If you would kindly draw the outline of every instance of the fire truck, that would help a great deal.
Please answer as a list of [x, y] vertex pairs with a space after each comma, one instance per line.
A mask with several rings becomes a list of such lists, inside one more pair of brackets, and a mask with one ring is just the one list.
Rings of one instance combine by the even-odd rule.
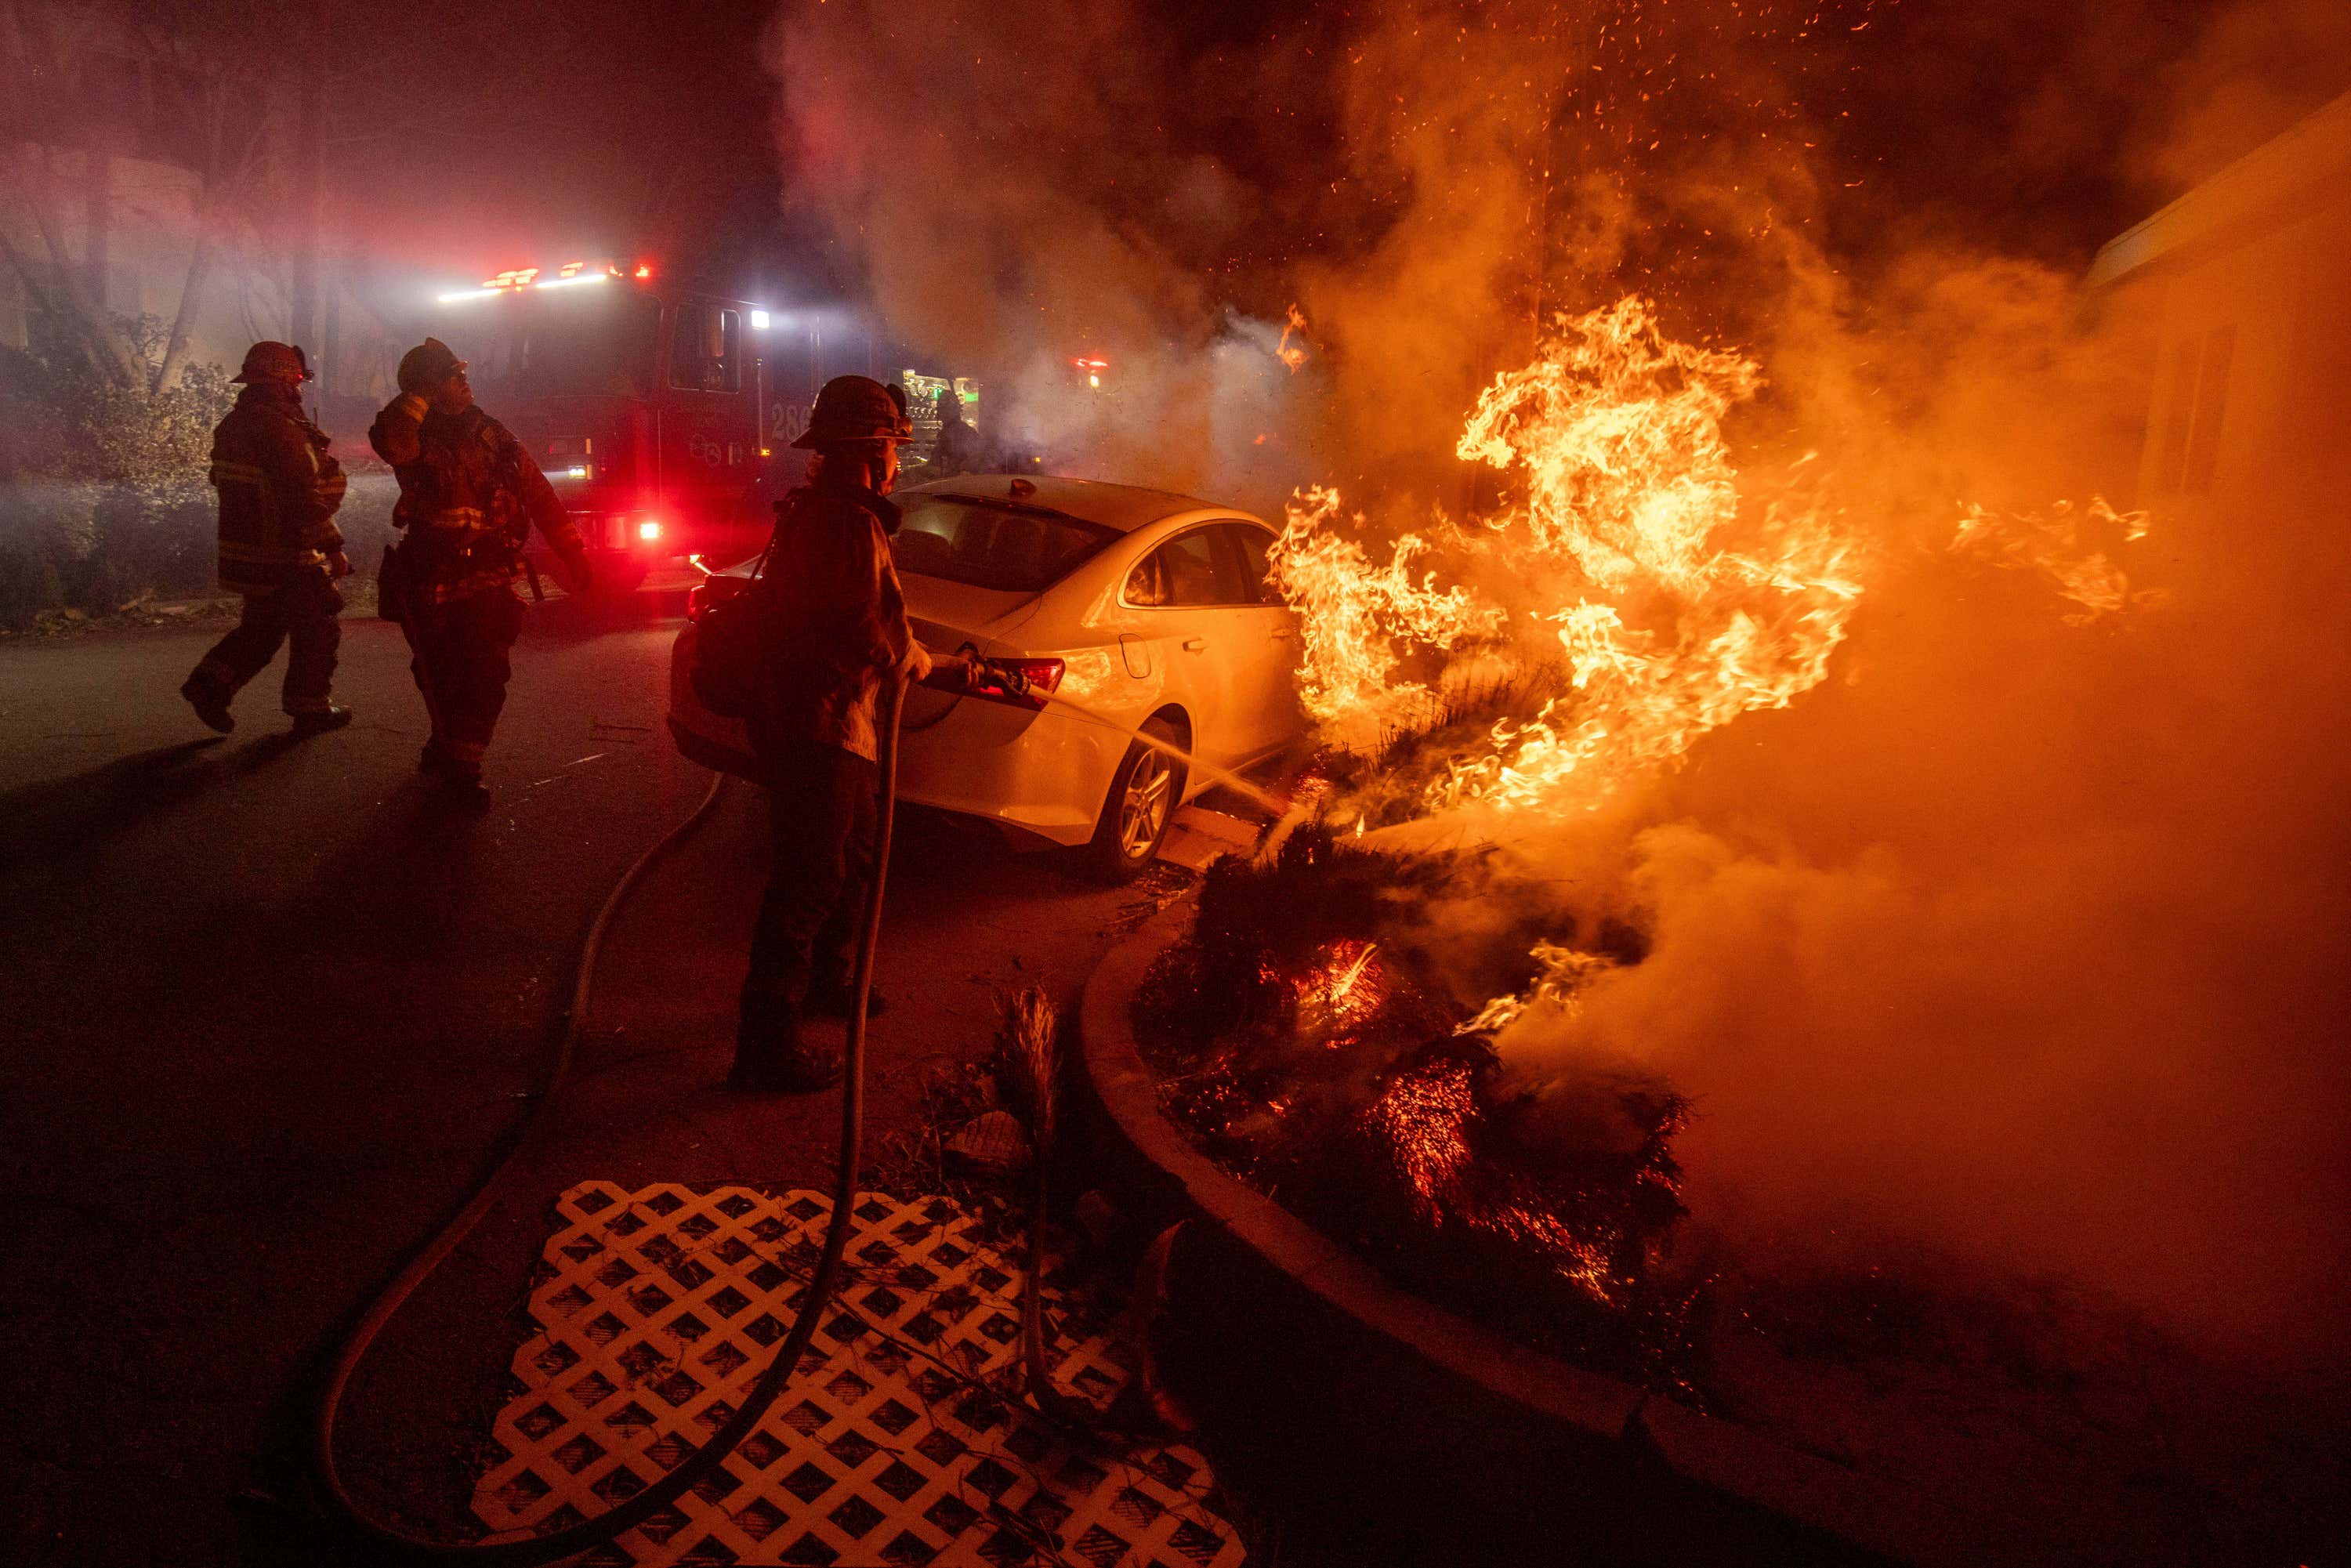
[[472, 289], [442, 295], [435, 333], [466, 361], [479, 400], [524, 443], [553, 485], [594, 556], [599, 582], [621, 592], [638, 587], [656, 562], [695, 555], [722, 565], [755, 554], [767, 540], [773, 497], [796, 481], [800, 466], [789, 444], [803, 431], [816, 391], [828, 374], [871, 369], [878, 350], [872, 334], [846, 311], [785, 311], [669, 283], [654, 261], [575, 262], [502, 272]]

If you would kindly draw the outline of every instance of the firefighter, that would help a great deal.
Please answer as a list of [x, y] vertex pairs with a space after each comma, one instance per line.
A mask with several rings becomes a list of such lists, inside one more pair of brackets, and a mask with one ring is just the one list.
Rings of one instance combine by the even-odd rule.
[[384, 568], [432, 725], [419, 766], [440, 779], [456, 803], [479, 811], [490, 803], [481, 768], [511, 677], [509, 651], [519, 632], [524, 606], [515, 586], [524, 574], [522, 549], [533, 523], [564, 564], [567, 587], [584, 593], [592, 580], [583, 542], [540, 470], [510, 432], [475, 403], [465, 362], [437, 339], [428, 339], [403, 357], [396, 373], [401, 394], [381, 411], [368, 434], [372, 447], [395, 471], [401, 492], [393, 520], [403, 538]]
[[228, 707], [235, 693], [270, 663], [282, 643], [290, 643], [282, 689], [283, 709], [294, 718], [293, 735], [300, 739], [350, 724], [352, 714], [329, 699], [344, 601], [334, 581], [351, 570], [334, 517], [345, 495], [346, 476], [329, 452], [329, 439], [303, 414], [299, 388], [309, 373], [300, 349], [266, 340], [251, 346], [235, 380], [245, 389], [214, 434], [209, 480], [218, 492], [218, 555], [220, 582], [245, 599], [239, 624], [208, 653], [180, 689], [204, 723], [225, 734], [235, 727]]
[[940, 423], [940, 432], [934, 448], [931, 473], [942, 477], [979, 472], [984, 465], [978, 434], [965, 417], [963, 404], [951, 382], [936, 393], [935, 404]]
[[753, 934], [729, 1086], [748, 1091], [808, 1091], [828, 1086], [841, 1072], [840, 1052], [801, 1035], [803, 1016], [846, 1016], [852, 1006], [852, 946], [876, 853], [878, 769], [877, 699], [884, 677], [902, 667], [912, 680], [927, 676], [934, 663], [912, 634], [887, 544], [900, 514], [887, 497], [897, 476], [901, 444], [913, 438], [903, 392], [862, 376], [835, 377], [820, 391], [807, 430], [792, 445], [814, 452], [807, 483], [780, 500], [769, 565], [757, 583], [771, 660], [766, 699], [751, 718], [752, 741], [768, 787], [772, 843], [770, 873]]

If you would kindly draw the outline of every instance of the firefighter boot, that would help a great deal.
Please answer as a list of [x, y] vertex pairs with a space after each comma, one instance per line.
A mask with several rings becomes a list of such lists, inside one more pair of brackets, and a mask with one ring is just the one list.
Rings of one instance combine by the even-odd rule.
[[841, 1053], [800, 1040], [786, 1046], [766, 1048], [747, 1056], [740, 1046], [725, 1084], [728, 1089], [743, 1092], [812, 1092], [826, 1089], [839, 1082], [842, 1071]]
[[441, 768], [441, 794], [449, 803], [462, 810], [475, 814], [486, 812], [492, 802], [491, 791], [483, 781], [479, 768], [450, 760]]
[[350, 708], [331, 706], [323, 711], [305, 712], [295, 716], [291, 733], [294, 739], [300, 740], [346, 727], [352, 722], [354, 715]]
[[234, 731], [235, 722], [228, 706], [230, 694], [200, 676], [193, 675], [180, 687], [180, 695], [188, 701], [200, 719], [214, 730], [225, 734]]
[[743, 1001], [735, 1058], [726, 1084], [729, 1089], [748, 1092], [808, 1092], [826, 1089], [840, 1081], [843, 1064], [839, 1051], [810, 1041], [799, 1033], [796, 1013], [784, 995], [746, 992]]

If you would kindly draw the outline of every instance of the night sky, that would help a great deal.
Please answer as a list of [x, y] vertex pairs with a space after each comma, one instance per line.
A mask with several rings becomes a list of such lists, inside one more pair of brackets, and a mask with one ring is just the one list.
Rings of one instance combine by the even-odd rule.
[[[763, 0], [716, 0], [684, 7], [580, 0], [502, 9], [495, 21], [422, 12], [395, 34], [362, 31], [337, 83], [336, 172], [349, 243], [388, 262], [458, 273], [582, 252], [648, 252], [737, 286], [854, 292], [856, 265], [834, 254], [799, 201], [774, 128], [779, 103], [768, 59], [778, 8]], [[2164, 152], [2168, 118], [2193, 92], [2231, 9], [2210, 0], [2136, 0], [2123, 6], [2027, 3], [1773, 5], [1708, 0], [1644, 19], [1636, 4], [1567, 16], [1560, 42], [1604, 63], [1586, 98], [1612, 107], [1645, 82], [1644, 67], [1672, 56], [1677, 84], [1643, 119], [1777, 132], [1820, 182], [1831, 251], [1860, 266], [1890, 243], [1930, 236], [2078, 267], [2099, 244], [2177, 193], [2184, 173]], [[1134, 13], [1127, 70], [1182, 82], [1150, 131], [1174, 155], [1212, 155], [1256, 192], [1266, 214], [1247, 254], [1218, 259], [1240, 275], [1368, 239], [1383, 222], [1383, 193], [1315, 178], [1337, 154], [1339, 78], [1329, 68], [1374, 12], [1253, 3], [1205, 8], [1157, 2]], [[2340, 88], [2335, 60], [2304, 52], [2268, 102], [2187, 158], [2207, 163], [2243, 149]], [[1643, 152], [1565, 124], [1561, 161], [1617, 160], [1637, 183]], [[2282, 26], [2265, 47], [2290, 52], [2294, 41]], [[921, 9], [906, 8], [898, 25], [921, 27]]]

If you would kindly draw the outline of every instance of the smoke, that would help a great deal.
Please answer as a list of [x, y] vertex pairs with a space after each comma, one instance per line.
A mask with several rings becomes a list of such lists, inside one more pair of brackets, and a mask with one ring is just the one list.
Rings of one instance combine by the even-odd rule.
[[[1839, 430], [1837, 488], [1876, 540], [1878, 563], [1830, 682], [1780, 711], [1747, 715], [1697, 744], [1686, 769], [1571, 831], [1497, 830], [1533, 872], [1574, 879], [1592, 908], [1646, 932], [1646, 957], [1598, 974], [1566, 1009], [1531, 1009], [1498, 1044], [1527, 1083], [1546, 1093], [1611, 1061], [1660, 1075], [1698, 1102], [1681, 1145], [1694, 1213], [1740, 1239], [1787, 1253], [1852, 1249], [1856, 1232], [1924, 1245], [1980, 1268], [2089, 1284], [2210, 1345], [2313, 1362], [2339, 1353], [2349, 1275], [2340, 1217], [2351, 1194], [2344, 1039], [2351, 834], [2339, 806], [2351, 769], [2327, 716], [2351, 703], [2351, 650], [2315, 631], [2351, 578], [2341, 493], [2284, 450], [2246, 445], [2236, 493], [2201, 503], [2158, 500], [2145, 520], [2046, 504], [2093, 481], [2145, 396], [2137, 307], [2117, 310], [2113, 331], [2085, 329], [2066, 278], [2008, 262], [1918, 256], [1840, 333], [1816, 319], [1787, 393], [1809, 423]], [[2038, 518], [1996, 518], [1956, 502], [2022, 507], [2039, 491]], [[2351, 284], [2339, 260], [2311, 299]]]
[[2351, 16], [2331, 0], [2247, 0], [2220, 9], [2198, 34], [2196, 42], [2161, 72], [2159, 95], [2142, 124], [2132, 159], [2137, 171], [2154, 183], [2174, 187], [2198, 181], [2283, 131], [2326, 99], [2351, 88]]
[[[1123, 5], [1057, 0], [944, 0], [916, 11], [846, 5], [799, 7], [775, 33], [788, 187], [820, 216], [848, 273], [893, 331], [956, 370], [993, 380], [1016, 435], [1094, 476], [1277, 501], [1301, 476], [1308, 399], [1277, 354], [1286, 299], [1243, 300], [1211, 287], [1272, 220], [1258, 188], [1187, 131], [1213, 103], [1245, 101], [1247, 84], [1188, 68], [1167, 40]], [[1092, 386], [1075, 359], [1106, 361]]]
[[[2154, 505], [2143, 534], [2092, 500], [2131, 506], [2158, 350], [2140, 306], [2087, 316], [2076, 284], [2091, 246], [2346, 84], [2351, 31], [2340, 6], [2140, 4], [2079, 26], [2040, 6], [1682, 6], [1664, 15], [1410, 3], [1274, 27], [1056, 0], [948, 1], [914, 13], [835, 4], [795, 9], [775, 37], [789, 178], [897, 334], [1008, 377], [1025, 417], [1086, 456], [1088, 473], [1221, 496], [1271, 512], [1294, 485], [1337, 483], [1376, 537], [1489, 509], [1521, 476], [1477, 477], [1452, 455], [1481, 386], [1531, 360], [1543, 322], [1644, 291], [1674, 337], [1752, 356], [1764, 385], [1724, 426], [1748, 476], [1815, 451], [1818, 494], [1867, 559], [1866, 591], [1819, 687], [1725, 724], [1650, 783], [1573, 822], [1477, 824], [1585, 925], [1645, 933], [1646, 956], [1597, 971], [1565, 1009], [1531, 1009], [1497, 1043], [1527, 1085], [1564, 1100], [1593, 1071], [1657, 1072], [1698, 1102], [1680, 1146], [1699, 1221], [1792, 1253], [1876, 1232], [1996, 1270], [2081, 1280], [2214, 1344], [2314, 1358], [2341, 1347], [2351, 1156], [2346, 1154], [2346, 763], [2332, 721], [2351, 697], [2351, 656], [2330, 628], [2351, 577], [2342, 492], [2284, 451], [2224, 505]], [[1508, 914], [1489, 900], [1429, 945], [1487, 951]], [[1274, 353], [1291, 301], [1310, 321], [1311, 361], [1294, 376]], [[1113, 361], [1103, 396], [1067, 373], [1077, 353]], [[2306, 316], [2270, 336], [2345, 334]], [[2342, 389], [2299, 393], [2319, 422]]]

